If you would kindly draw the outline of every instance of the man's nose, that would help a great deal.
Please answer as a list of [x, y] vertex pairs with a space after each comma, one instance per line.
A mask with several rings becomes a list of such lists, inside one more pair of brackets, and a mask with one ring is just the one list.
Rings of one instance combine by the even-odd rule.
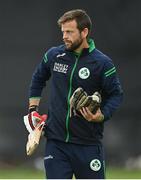
[[64, 32], [63, 35], [63, 39], [67, 39], [68, 37], [66, 32]]

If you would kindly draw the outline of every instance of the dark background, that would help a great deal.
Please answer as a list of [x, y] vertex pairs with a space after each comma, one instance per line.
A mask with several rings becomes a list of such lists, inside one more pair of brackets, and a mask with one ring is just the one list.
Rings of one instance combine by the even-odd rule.
[[[141, 105], [141, 85], [140, 80], [141, 60], [141, 53], [140, 49], [141, 45], [141, 10], [141, 0], [86, 0], [70, 0], [72, 1], [60, 0], [0, 0], [0, 88], [0, 147], [0, 164], [13, 163], [25, 163], [31, 161], [35, 158], [43, 156], [44, 148], [44, 139], [41, 143], [41, 145], [36, 152], [31, 158], [27, 158], [25, 154], [25, 146], [27, 135], [27, 133], [23, 124], [23, 115], [27, 115], [28, 99], [28, 88], [33, 70], [40, 61], [46, 50], [52, 46], [56, 46], [62, 43], [62, 35], [57, 25], [57, 20], [65, 11], [78, 8], [85, 9], [92, 19], [93, 25], [92, 36], [96, 42], [96, 47], [112, 58], [116, 66], [124, 92], [124, 101], [121, 107], [111, 120], [105, 124], [105, 134], [104, 141], [106, 153], [106, 159], [108, 160], [108, 164], [121, 165], [125, 165], [131, 157], [135, 158], [141, 155], [141, 145], [140, 141], [141, 133], [140, 109]], [[47, 109], [47, 92], [49, 92], [48, 83], [47, 87], [44, 91], [40, 111], [45, 113]]]

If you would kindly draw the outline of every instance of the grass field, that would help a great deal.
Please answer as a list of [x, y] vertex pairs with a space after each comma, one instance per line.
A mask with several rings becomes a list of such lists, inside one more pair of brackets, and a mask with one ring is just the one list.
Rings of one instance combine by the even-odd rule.
[[[16, 168], [4, 169], [0, 168], [0, 179], [44, 179], [44, 172], [33, 169], [20, 168]], [[106, 178], [109, 179], [141, 179], [141, 171], [139, 170], [128, 170], [116, 168], [107, 168]]]

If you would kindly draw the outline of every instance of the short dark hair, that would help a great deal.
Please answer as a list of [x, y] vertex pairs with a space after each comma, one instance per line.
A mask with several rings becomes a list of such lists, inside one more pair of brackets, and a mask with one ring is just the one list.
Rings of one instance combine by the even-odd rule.
[[90, 18], [86, 12], [87, 11], [85, 11], [81, 9], [73, 9], [75, 10], [71, 10], [66, 12], [60, 17], [58, 21], [58, 25], [60, 26], [64, 23], [70, 21], [75, 20], [77, 24], [77, 28], [78, 28], [80, 32], [85, 28], [88, 28], [88, 34], [87, 38], [90, 35], [92, 26], [92, 23]]

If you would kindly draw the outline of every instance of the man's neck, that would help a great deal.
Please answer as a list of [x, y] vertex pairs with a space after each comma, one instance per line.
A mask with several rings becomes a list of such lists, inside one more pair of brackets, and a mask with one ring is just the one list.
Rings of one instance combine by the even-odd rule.
[[74, 51], [77, 53], [81, 53], [84, 48], [89, 48], [89, 45], [86, 38], [79, 47], [80, 48], [78, 48]]

